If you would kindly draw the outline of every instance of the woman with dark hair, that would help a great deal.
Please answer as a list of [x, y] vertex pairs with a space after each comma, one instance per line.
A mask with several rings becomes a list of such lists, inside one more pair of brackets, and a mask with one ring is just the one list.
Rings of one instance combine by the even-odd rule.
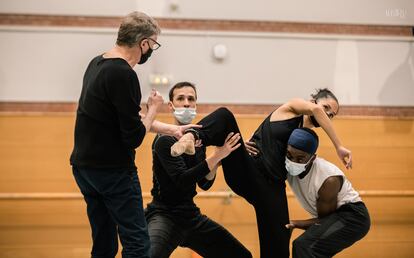
[[[327, 89], [319, 89], [310, 101], [302, 99], [293, 99], [280, 106], [267, 117], [258, 128], [250, 140], [259, 151], [253, 153], [248, 151], [244, 145], [234, 151], [221, 162], [226, 182], [234, 192], [247, 200], [255, 208], [260, 244], [261, 258], [289, 257], [289, 247], [290, 231], [284, 226], [289, 223], [288, 207], [285, 189], [285, 183], [287, 172], [285, 166], [285, 159], [288, 139], [294, 129], [304, 127], [311, 128], [321, 126], [333, 143], [339, 157], [347, 168], [352, 168], [351, 152], [344, 147], [337, 136], [330, 120], [337, 115], [339, 108], [337, 99], [332, 92]], [[236, 133], [240, 132], [234, 116], [227, 108], [220, 108], [201, 120], [198, 124], [202, 125], [202, 128], [191, 129], [176, 143], [171, 148], [171, 154], [176, 157], [184, 153], [193, 154], [195, 140], [201, 140], [204, 146], [221, 146], [230, 132]]]

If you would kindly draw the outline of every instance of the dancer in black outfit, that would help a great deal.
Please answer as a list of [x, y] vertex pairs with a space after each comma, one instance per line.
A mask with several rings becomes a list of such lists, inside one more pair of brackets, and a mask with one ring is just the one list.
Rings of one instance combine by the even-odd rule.
[[[226, 158], [221, 161], [226, 182], [234, 192], [246, 199], [255, 208], [259, 235], [261, 258], [289, 257], [289, 244], [290, 232], [285, 226], [289, 221], [287, 201], [285, 189], [285, 181], [287, 172], [285, 168], [285, 158], [288, 138], [294, 129], [302, 127], [312, 128], [320, 124], [332, 141], [339, 156], [348, 169], [352, 166], [351, 152], [342, 145], [337, 137], [330, 121], [337, 113], [339, 106], [336, 98], [328, 89], [321, 89], [316, 93], [311, 101], [300, 99], [294, 99], [282, 105], [268, 116], [255, 132], [251, 140], [257, 146], [258, 155], [250, 155], [244, 145], [234, 151]], [[205, 146], [213, 145], [218, 146], [222, 145], [229, 132], [239, 133], [239, 129], [233, 114], [227, 108], [220, 108], [204, 118], [199, 123], [203, 127], [186, 133], [171, 149], [171, 155], [177, 156], [190, 150], [196, 139], [200, 139]]]
[[[145, 211], [151, 244], [151, 258], [167, 258], [178, 246], [190, 248], [206, 258], [252, 258], [251, 253], [229, 232], [222, 226], [201, 213], [193, 199], [196, 194], [196, 185], [207, 191], [213, 184], [219, 162], [233, 151], [241, 146], [239, 142], [240, 135], [230, 133], [222, 147], [216, 147], [215, 152], [206, 157], [206, 147], [196, 147], [193, 155], [183, 155], [179, 157], [171, 157], [170, 148], [178, 139], [167, 135], [158, 135], [153, 141], [153, 187], [151, 191], [153, 199]], [[197, 94], [195, 86], [188, 82], [181, 82], [172, 87], [169, 94], [170, 100], [168, 104], [175, 117], [175, 124], [180, 125], [190, 124], [195, 116]]]

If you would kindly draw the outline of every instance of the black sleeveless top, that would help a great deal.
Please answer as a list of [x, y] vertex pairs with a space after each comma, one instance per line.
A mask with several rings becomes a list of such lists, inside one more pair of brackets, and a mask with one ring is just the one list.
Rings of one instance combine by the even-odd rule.
[[285, 168], [285, 160], [288, 138], [289, 140], [290, 135], [294, 129], [302, 127], [303, 123], [303, 115], [302, 115], [285, 120], [277, 121], [270, 121], [271, 113], [262, 123], [255, 132], [252, 139], [256, 144], [260, 152], [254, 159], [256, 164], [261, 172], [272, 179], [279, 180], [286, 180], [287, 172]]

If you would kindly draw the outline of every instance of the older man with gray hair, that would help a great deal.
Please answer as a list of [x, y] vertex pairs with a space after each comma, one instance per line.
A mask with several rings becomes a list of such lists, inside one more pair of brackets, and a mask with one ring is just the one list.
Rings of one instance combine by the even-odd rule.
[[92, 257], [115, 257], [118, 251], [118, 235], [123, 246], [122, 257], [149, 258], [149, 241], [148, 232], [143, 210], [142, 195], [135, 164], [135, 150], [142, 142], [148, 131], [172, 135], [179, 138], [185, 130], [192, 125], [182, 126], [165, 124], [154, 120], [158, 108], [163, 104], [163, 99], [159, 93], [153, 90], [147, 102], [147, 112], [144, 118], [140, 114], [141, 92], [138, 77], [133, 69], [136, 64], [144, 64], [155, 50], [161, 46], [156, 40], [160, 32], [160, 28], [154, 19], [141, 12], [133, 12], [124, 18], [119, 29], [116, 44], [112, 49], [93, 58], [89, 64], [84, 75], [81, 95], [79, 100], [76, 118], [74, 146], [70, 161], [75, 179], [83, 195], [87, 205], [87, 212], [92, 232], [93, 245], [91, 253]]

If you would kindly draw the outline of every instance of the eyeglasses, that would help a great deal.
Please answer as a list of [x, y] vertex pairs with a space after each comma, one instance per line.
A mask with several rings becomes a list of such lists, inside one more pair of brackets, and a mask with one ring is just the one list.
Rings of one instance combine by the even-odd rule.
[[154, 40], [155, 39], [149, 38], [145, 38], [153, 42], [152, 48], [151, 45], [149, 45], [152, 50], [156, 50], [161, 47], [161, 44]]

